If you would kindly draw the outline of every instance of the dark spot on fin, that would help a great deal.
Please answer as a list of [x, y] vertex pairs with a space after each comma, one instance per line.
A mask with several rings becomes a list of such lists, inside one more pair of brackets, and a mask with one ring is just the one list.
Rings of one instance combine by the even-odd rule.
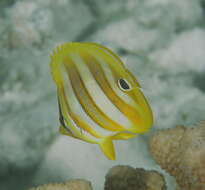
[[[65, 120], [63, 116], [60, 104], [59, 99], [58, 97], [58, 101], [59, 113], [59, 119], [61, 126], [69, 133], [73, 135], [71, 136], [74, 136], [71, 131], [67, 126], [65, 123]], [[61, 129], [60, 130], [61, 132]]]

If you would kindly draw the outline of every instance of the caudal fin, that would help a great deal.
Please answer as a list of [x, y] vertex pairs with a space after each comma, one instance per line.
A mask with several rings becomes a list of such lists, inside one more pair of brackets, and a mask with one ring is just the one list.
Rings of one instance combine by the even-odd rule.
[[104, 138], [98, 143], [102, 151], [107, 158], [111, 160], [115, 160], [115, 153], [114, 146], [112, 140], [113, 139], [109, 137], [105, 137], [107, 138]]

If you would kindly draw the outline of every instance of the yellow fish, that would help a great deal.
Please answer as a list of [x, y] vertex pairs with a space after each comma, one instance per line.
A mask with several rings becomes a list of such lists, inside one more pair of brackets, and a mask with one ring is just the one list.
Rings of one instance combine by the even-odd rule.
[[113, 160], [115, 159], [115, 153], [113, 144], [113, 140], [117, 140], [133, 138], [138, 134], [145, 133], [153, 125], [153, 117], [151, 109], [140, 88], [140, 85], [137, 80], [126, 68], [124, 64], [118, 56], [106, 47], [95, 43], [84, 43], [74, 42], [72, 43], [66, 43], [59, 46], [54, 50], [51, 56], [51, 61], [50, 66], [53, 79], [57, 87], [57, 91], [59, 108], [60, 132], [63, 134], [91, 143], [99, 144], [102, 151], [107, 157], [108, 159]]

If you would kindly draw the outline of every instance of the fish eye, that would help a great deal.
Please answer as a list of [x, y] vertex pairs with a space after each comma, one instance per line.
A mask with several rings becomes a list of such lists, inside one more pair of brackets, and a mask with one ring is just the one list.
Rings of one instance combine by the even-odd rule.
[[118, 81], [118, 84], [121, 90], [126, 91], [130, 90], [131, 88], [131, 86], [128, 82], [128, 81], [122, 78], [121, 77]]

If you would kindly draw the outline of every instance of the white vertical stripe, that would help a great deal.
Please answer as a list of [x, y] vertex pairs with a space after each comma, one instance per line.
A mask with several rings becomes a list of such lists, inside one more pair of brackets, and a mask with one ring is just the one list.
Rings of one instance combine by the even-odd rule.
[[120, 91], [120, 87], [119, 87], [117, 82], [115, 82], [115, 78], [114, 77], [111, 69], [107, 63], [100, 57], [96, 55], [93, 55], [97, 60], [101, 66], [110, 85], [114, 92], [126, 103], [131, 106], [132, 106], [136, 105], [135, 101], [128, 95], [124, 92], [121, 89]]
[[[72, 112], [78, 116], [78, 117], [89, 125], [90, 125], [90, 127], [100, 134], [105, 136], [115, 134], [115, 132], [109, 131], [102, 128], [89, 117], [82, 107], [77, 98], [74, 92], [70, 81], [68, 77], [68, 72], [67, 74], [66, 69], [62, 64], [61, 74], [62, 72], [63, 82], [65, 84], [63, 84], [65, 91], [65, 96], [67, 97], [67, 101]], [[85, 133], [87, 134], [86, 132], [82, 132], [85, 134]], [[96, 138], [92, 136], [92, 138]], [[76, 125], [75, 126], [79, 129]]]
[[79, 55], [75, 53], [69, 53], [70, 56], [77, 68], [80, 75], [81, 76], [85, 86], [96, 105], [100, 108], [103, 113], [109, 117], [114, 121], [119, 124], [125, 127], [125, 128], [129, 128], [131, 124], [127, 117], [119, 111], [116, 107], [109, 99], [104, 93], [96, 81], [85, 62], [83, 62], [83, 61]]

